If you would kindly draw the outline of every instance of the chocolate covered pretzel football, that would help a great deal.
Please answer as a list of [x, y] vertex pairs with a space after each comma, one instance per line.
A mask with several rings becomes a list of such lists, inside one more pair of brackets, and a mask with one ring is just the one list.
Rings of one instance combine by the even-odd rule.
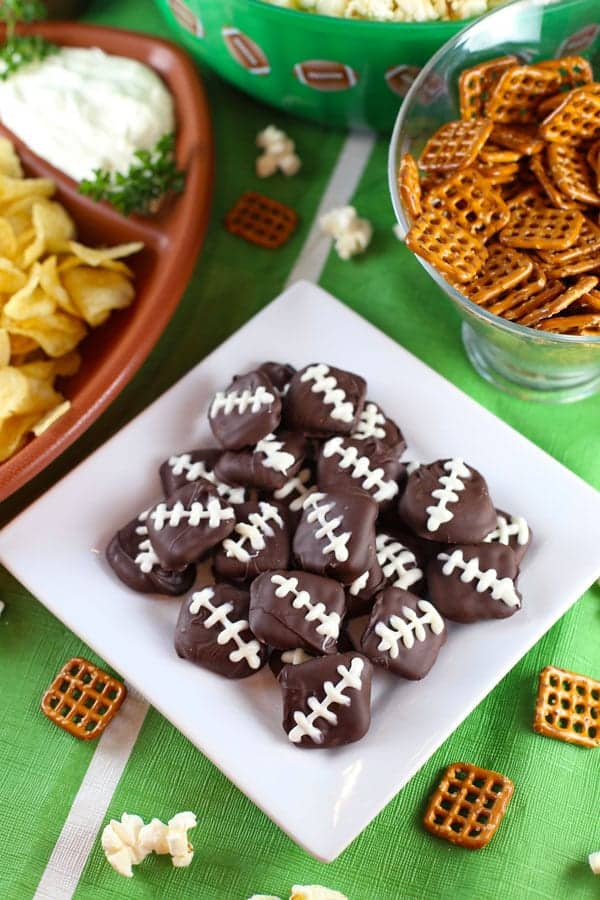
[[303, 435], [290, 432], [280, 432], [276, 434], [268, 434], [257, 443], [254, 448], [240, 451], [225, 451], [215, 465], [215, 474], [219, 480], [234, 485], [239, 485], [259, 490], [272, 492], [281, 488], [300, 471], [307, 449], [307, 442]]
[[237, 522], [231, 534], [217, 550], [214, 561], [214, 572], [221, 578], [238, 582], [246, 582], [266, 571], [287, 568], [290, 558], [290, 537], [285, 511], [278, 505], [264, 501], [246, 503], [236, 508]]
[[338, 434], [350, 434], [356, 427], [363, 409], [366, 390], [366, 383], [361, 376], [321, 363], [317, 363], [308, 366], [296, 373], [291, 380], [287, 394], [284, 400], [284, 413], [286, 424], [291, 430], [301, 432], [311, 437], [326, 437]]
[[267, 660], [267, 648], [257, 640], [251, 631], [248, 620], [249, 598], [248, 592], [230, 585], [219, 584], [205, 587], [196, 591], [184, 601], [181, 607], [175, 633], [175, 648], [178, 655], [218, 674], [230, 678], [245, 678], [259, 670]]
[[236, 450], [254, 446], [263, 438], [277, 430], [281, 419], [281, 397], [264, 371], [254, 371], [240, 376], [236, 376], [226, 390], [217, 392], [211, 401], [208, 417], [210, 426], [216, 438], [225, 449]]
[[521, 606], [521, 596], [517, 588], [518, 566], [515, 555], [511, 548], [498, 543], [483, 543], [478, 545], [462, 545], [449, 547], [440, 553], [428, 564], [427, 579], [430, 596], [437, 609], [447, 618], [458, 622], [469, 623], [485, 619], [506, 618], [518, 611]]
[[373, 565], [375, 560], [375, 522], [378, 511], [377, 503], [364, 492], [355, 490], [343, 492], [316, 492], [309, 495], [303, 503], [303, 514], [293, 539], [293, 552], [301, 567], [308, 571], [334, 578], [344, 584], [350, 584]]
[[113, 570], [124, 584], [135, 591], [143, 593], [158, 593], [175, 596], [185, 593], [192, 587], [196, 574], [196, 568], [192, 563], [180, 571], [171, 571], [162, 566], [149, 540], [147, 522], [149, 511], [148, 509], [118, 531], [109, 544], [106, 550], [106, 559]]
[[203, 480], [214, 486], [218, 494], [227, 504], [236, 505], [243, 503], [248, 499], [244, 488], [230, 485], [218, 480], [215, 471], [216, 464], [223, 454], [222, 450], [211, 448], [201, 448], [171, 455], [160, 467], [159, 474], [165, 495], [167, 496], [187, 484]]
[[420, 537], [443, 543], [479, 543], [496, 527], [496, 513], [485, 481], [478, 471], [467, 465], [459, 458], [445, 460], [440, 460], [428, 465], [421, 465], [409, 475], [405, 490], [399, 504], [400, 515], [407, 525]]
[[283, 697], [283, 727], [291, 743], [302, 748], [323, 748], [343, 745], [359, 740], [367, 733], [370, 723], [370, 710], [372, 666], [368, 659], [357, 652], [320, 657], [298, 665], [285, 665], [278, 678]]
[[150, 510], [147, 522], [149, 540], [162, 565], [166, 568], [176, 570], [198, 560], [233, 531], [236, 522], [233, 508], [222, 502], [213, 486], [204, 481], [198, 481], [178, 489]]
[[275, 570], [262, 574], [252, 582], [250, 590], [251, 597], [249, 619], [252, 629], [258, 638], [272, 647], [281, 650], [293, 650], [299, 648], [314, 652], [327, 654], [336, 652], [341, 624], [345, 611], [345, 599], [343, 589], [337, 581], [306, 572]]
[[354, 441], [366, 441], [375, 442], [378, 450], [386, 449], [390, 451], [399, 459], [406, 448], [406, 442], [398, 426], [383, 411], [379, 405], [367, 399], [359, 416], [355, 429], [350, 436]]
[[374, 605], [368, 625], [361, 639], [361, 649], [372, 662], [385, 668], [397, 675], [412, 680], [418, 680], [424, 677], [431, 669], [447, 636], [444, 620], [432, 603], [409, 592], [391, 586], [379, 594]]
[[370, 495], [380, 506], [390, 503], [400, 493], [397, 480], [403, 467], [396, 452], [379, 446], [373, 439], [357, 440], [340, 436], [335, 436], [326, 441], [321, 450], [318, 461], [318, 482], [320, 487], [325, 490], [359, 489]]
[[484, 539], [484, 543], [498, 543], [510, 547], [513, 551], [519, 566], [529, 547], [531, 540], [531, 532], [527, 522], [523, 517], [516, 515], [511, 515], [497, 508], [496, 512], [497, 518], [496, 526]]

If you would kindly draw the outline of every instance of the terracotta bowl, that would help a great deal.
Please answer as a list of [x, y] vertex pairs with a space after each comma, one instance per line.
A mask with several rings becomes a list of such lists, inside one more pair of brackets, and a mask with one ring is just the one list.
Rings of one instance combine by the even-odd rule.
[[71, 402], [71, 410], [39, 437], [33, 438], [14, 456], [0, 465], [0, 502], [41, 471], [84, 432], [121, 391], [146, 359], [174, 312], [192, 273], [209, 219], [213, 172], [212, 132], [207, 102], [194, 66], [185, 54], [171, 43], [133, 32], [73, 23], [48, 23], [34, 27], [36, 32], [61, 45], [102, 48], [105, 52], [137, 59], [151, 66], [163, 79], [175, 98], [177, 121], [177, 157], [179, 165], [187, 170], [186, 189], [155, 216], [146, 218], [125, 218], [105, 203], [97, 204], [79, 194], [76, 182], [35, 155], [9, 131], [0, 125], [0, 131], [14, 142], [27, 174], [52, 178], [57, 184], [57, 198], [75, 219], [80, 239], [93, 245], [109, 245], [137, 240], [145, 242], [145, 250], [126, 261], [135, 271], [136, 300], [129, 309], [113, 313], [105, 325], [93, 331], [80, 346], [83, 362], [80, 372], [57, 386]]

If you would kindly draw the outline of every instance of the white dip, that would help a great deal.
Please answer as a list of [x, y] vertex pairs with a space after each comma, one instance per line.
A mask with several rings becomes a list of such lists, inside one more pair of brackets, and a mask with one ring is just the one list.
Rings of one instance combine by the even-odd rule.
[[174, 106], [172, 96], [160, 78], [152, 69], [133, 59], [106, 54], [98, 48], [62, 48], [59, 52], [39, 62], [28, 64], [0, 84], [0, 121], [37, 154], [78, 181], [90, 176], [96, 167], [126, 172], [137, 149], [151, 149], [163, 135], [174, 130]]

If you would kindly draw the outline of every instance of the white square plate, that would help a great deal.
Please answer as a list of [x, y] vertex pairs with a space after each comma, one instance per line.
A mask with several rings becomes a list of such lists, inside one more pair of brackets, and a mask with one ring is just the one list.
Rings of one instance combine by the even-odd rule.
[[[598, 576], [597, 524], [600, 519], [600, 494], [322, 290], [308, 283], [298, 283], [265, 309], [120, 432], [4, 529], [0, 537], [0, 559], [26, 587], [131, 683], [293, 839], [322, 861], [332, 861], [392, 798], [486, 694]], [[429, 461], [458, 454], [485, 474], [497, 506], [527, 517], [535, 537], [520, 580], [525, 606], [511, 619], [454, 627], [435, 667], [423, 682], [409, 683], [381, 673], [375, 681], [372, 728], [361, 742], [331, 751], [303, 752], [289, 744], [282, 730], [279, 691], [268, 667], [247, 681], [230, 682], [178, 658], [171, 646], [179, 602], [133, 594], [112, 575], [102, 553], [113, 532], [159, 497], [158, 465], [173, 452], [212, 442], [205, 419], [209, 398], [235, 374], [252, 368], [266, 359], [278, 359], [299, 366], [320, 360], [361, 373], [368, 379], [370, 396], [398, 421], [408, 440], [411, 458]]]

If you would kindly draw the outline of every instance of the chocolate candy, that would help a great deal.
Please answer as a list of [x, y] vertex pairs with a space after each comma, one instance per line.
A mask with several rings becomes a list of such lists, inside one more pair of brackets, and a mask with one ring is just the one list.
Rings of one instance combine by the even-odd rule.
[[360, 653], [347, 653], [317, 658], [299, 665], [285, 665], [278, 678], [283, 693], [283, 727], [291, 743], [301, 748], [323, 748], [343, 745], [359, 740], [367, 733], [370, 723], [370, 708], [372, 664]]
[[348, 613], [352, 618], [370, 610], [375, 595], [387, 585], [419, 594], [424, 592], [425, 586], [424, 572], [414, 552], [399, 540], [383, 532], [376, 535], [376, 561], [375, 566], [358, 578], [347, 591]]
[[336, 653], [341, 624], [345, 611], [345, 599], [343, 589], [339, 583], [330, 579], [300, 571], [275, 570], [261, 575], [252, 582], [249, 620], [253, 631], [259, 639], [279, 650], [293, 650], [300, 648], [319, 653]]
[[510, 547], [515, 554], [517, 564], [520, 565], [529, 547], [531, 539], [531, 532], [525, 519], [519, 516], [513, 516], [501, 510], [496, 509], [497, 519], [496, 526], [484, 539], [484, 543], [492, 543], [496, 542]]
[[427, 574], [428, 587], [432, 600], [436, 607], [445, 617], [458, 622], [469, 623], [483, 619], [505, 618], [514, 614], [521, 607], [521, 596], [516, 587], [518, 567], [515, 555], [511, 548], [498, 543], [448, 547], [429, 563]]
[[355, 430], [350, 437], [355, 441], [364, 441], [375, 442], [378, 450], [390, 450], [398, 460], [406, 448], [406, 442], [396, 423], [386, 416], [379, 405], [370, 401], [366, 401], [363, 409], [358, 419]]
[[306, 497], [318, 490], [312, 466], [308, 465], [303, 467], [298, 474], [289, 480], [279, 489], [273, 493], [273, 498], [285, 508], [291, 531], [295, 531], [302, 514], [302, 507]]
[[283, 509], [277, 505], [263, 501], [248, 503], [236, 508], [237, 522], [231, 536], [224, 541], [217, 551], [214, 562], [215, 573], [222, 578], [245, 583], [263, 572], [275, 569], [286, 569], [290, 559], [290, 539], [286, 517]]
[[288, 385], [296, 371], [294, 367], [289, 364], [284, 364], [270, 361], [262, 364], [257, 370], [266, 375], [269, 379], [275, 388], [282, 396], [286, 394]]
[[264, 372], [256, 371], [240, 376], [236, 376], [226, 391], [217, 393], [211, 403], [208, 417], [210, 426], [217, 440], [228, 450], [238, 450], [256, 445], [263, 437], [277, 430], [281, 419], [281, 400], [278, 392]]
[[215, 474], [215, 465], [223, 454], [221, 450], [208, 448], [194, 450], [173, 455], [160, 466], [159, 473], [164, 492], [166, 496], [187, 484], [202, 480], [206, 481], [215, 487], [219, 496], [228, 504], [235, 505], [246, 502], [246, 491], [241, 487], [233, 487], [218, 480]]
[[294, 431], [302, 432], [313, 437], [325, 437], [340, 434], [350, 434], [355, 428], [363, 408], [366, 389], [366, 383], [361, 376], [319, 363], [308, 366], [297, 372], [292, 379], [284, 403], [284, 410], [287, 427]]
[[303, 514], [293, 539], [293, 552], [300, 565], [304, 570], [334, 578], [344, 584], [349, 585], [375, 563], [375, 534], [374, 527], [378, 509], [376, 502], [362, 491], [353, 490], [345, 492], [313, 492], [304, 501]]
[[276, 650], [272, 651], [269, 657], [269, 666], [276, 679], [285, 665], [299, 665], [314, 658], [312, 654], [307, 653], [303, 648], [296, 648], [292, 650], [278, 651]]
[[347, 587], [346, 595], [347, 601], [347, 612], [348, 618], [354, 618], [370, 611], [377, 593], [384, 585], [383, 573], [376, 556], [369, 569], [364, 572]]
[[429, 465], [422, 465], [409, 476], [405, 491], [400, 500], [399, 512], [406, 524], [420, 537], [443, 543], [479, 543], [496, 527], [496, 513], [488, 492], [487, 484], [479, 472], [468, 466], [459, 458], [440, 460]]
[[148, 533], [153, 549], [164, 567], [171, 569], [182, 569], [189, 563], [199, 560], [203, 555], [232, 532], [235, 525], [235, 514], [233, 508], [224, 504], [218, 497], [215, 489], [202, 480], [178, 489], [150, 510], [148, 518]]
[[251, 631], [248, 620], [249, 598], [248, 592], [227, 584], [218, 584], [195, 591], [181, 606], [175, 634], [175, 648], [178, 655], [216, 673], [229, 678], [245, 678], [259, 670], [267, 660], [267, 648], [257, 640]]
[[302, 435], [289, 432], [281, 432], [277, 435], [271, 433], [258, 442], [254, 448], [237, 452], [229, 451], [224, 452], [215, 467], [215, 476], [226, 483], [272, 492], [285, 486], [287, 482], [299, 472], [306, 452], [306, 440]]
[[318, 462], [318, 482], [322, 490], [343, 490], [353, 488], [365, 491], [380, 505], [389, 504], [399, 493], [397, 479], [402, 468], [397, 455], [385, 448], [379, 448], [373, 439], [359, 441], [339, 436], [328, 439], [322, 447]]
[[367, 628], [362, 636], [361, 649], [372, 662], [385, 668], [397, 675], [412, 680], [419, 680], [429, 672], [436, 660], [441, 647], [446, 641], [447, 631], [442, 617], [430, 602], [402, 589], [391, 586], [378, 595]]
[[147, 518], [149, 513], [148, 509], [130, 522], [113, 537], [106, 550], [106, 557], [109, 564], [122, 582], [135, 591], [143, 593], [159, 593], [174, 596], [187, 592], [193, 585], [196, 575], [195, 565], [189, 565], [181, 571], [170, 571], [162, 567], [148, 537]]

